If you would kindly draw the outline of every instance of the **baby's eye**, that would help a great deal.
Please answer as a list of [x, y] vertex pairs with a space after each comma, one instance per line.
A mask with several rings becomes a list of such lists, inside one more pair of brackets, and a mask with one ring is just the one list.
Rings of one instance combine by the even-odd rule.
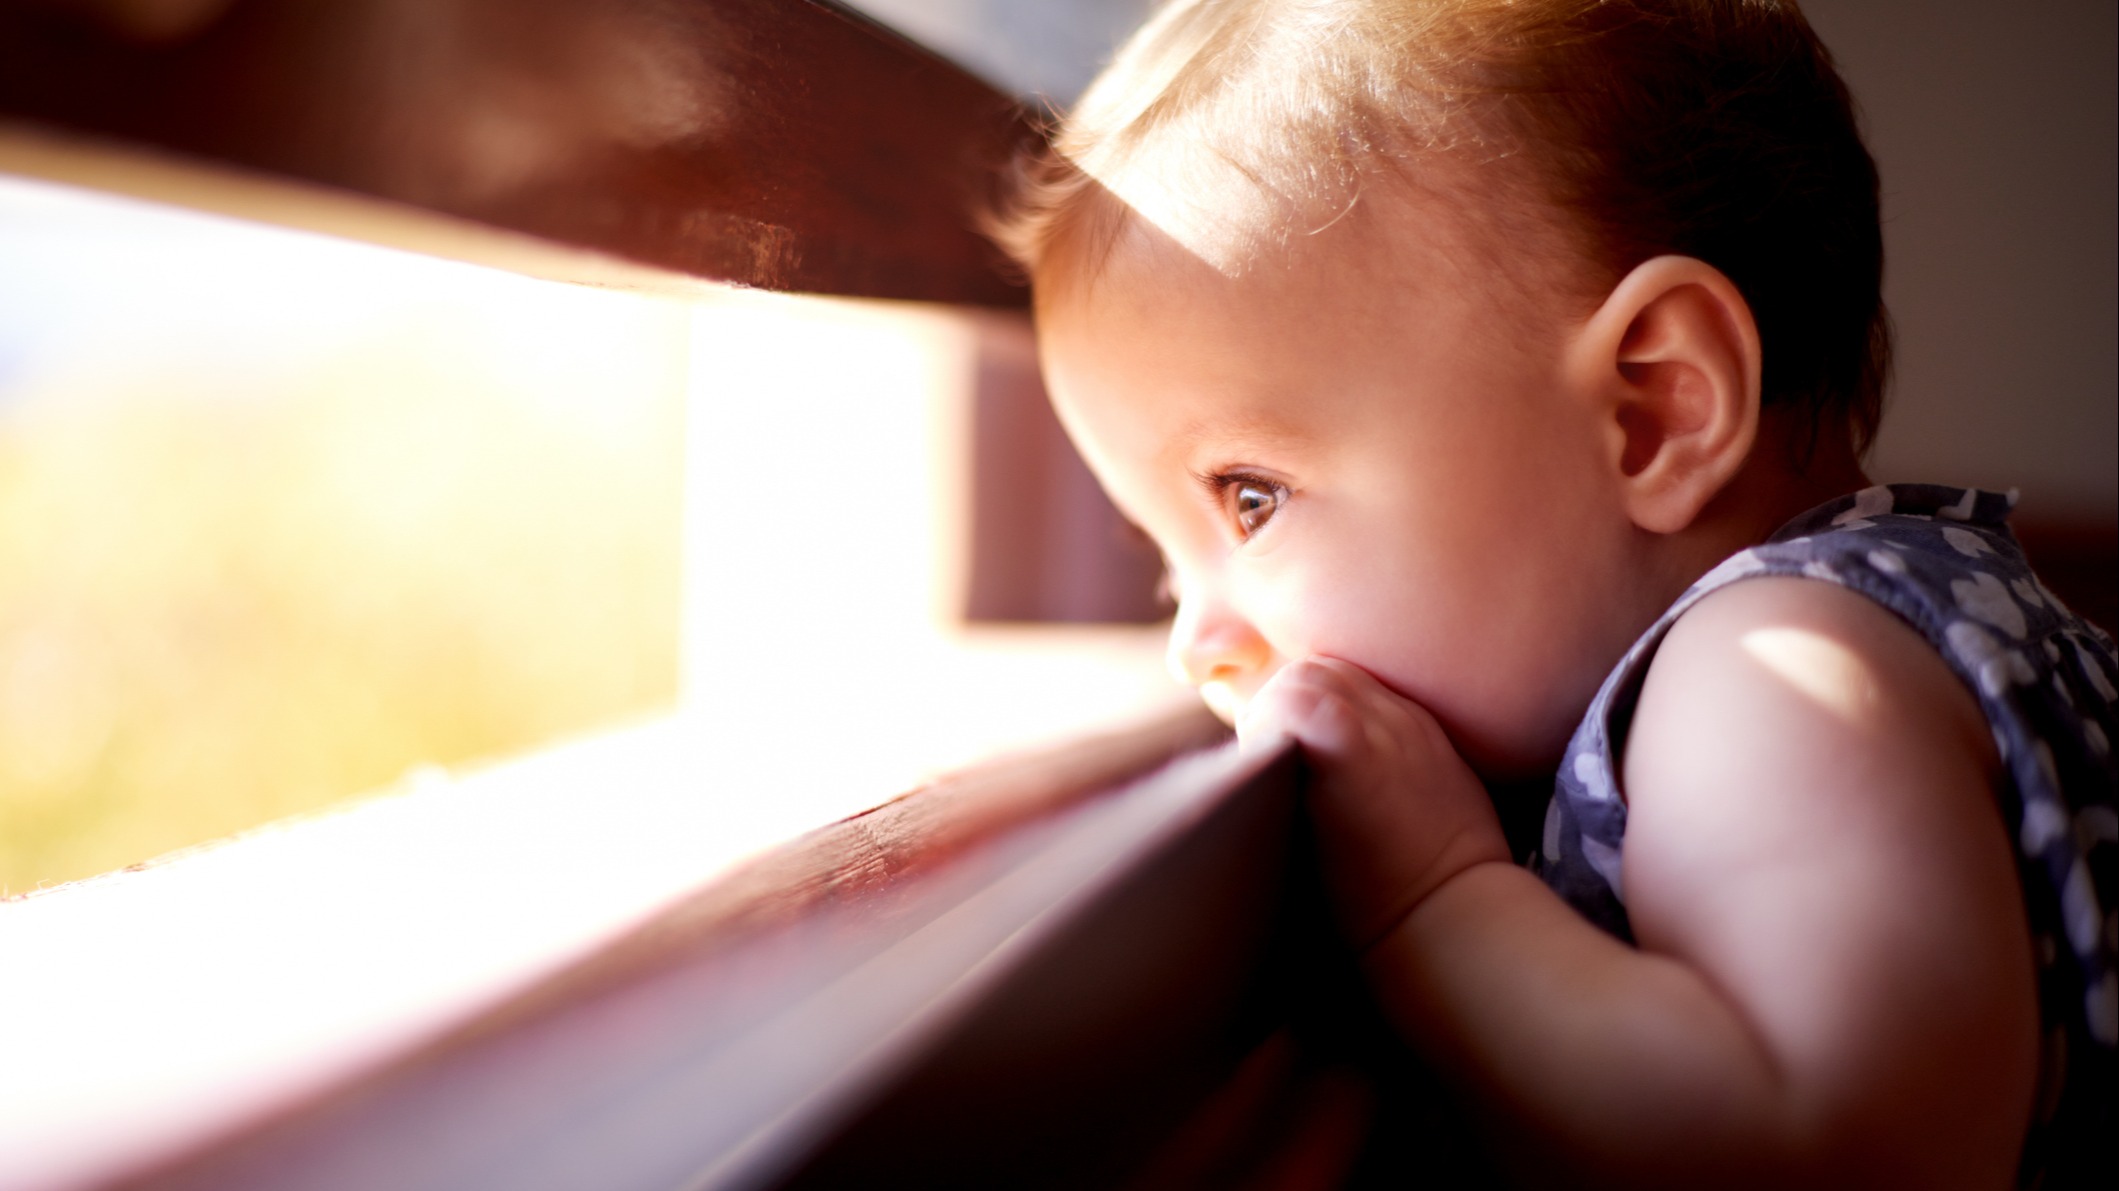
[[1233, 476], [1227, 478], [1223, 490], [1223, 499], [1240, 537], [1247, 539], [1263, 527], [1274, 516], [1287, 494], [1285, 486], [1253, 477]]

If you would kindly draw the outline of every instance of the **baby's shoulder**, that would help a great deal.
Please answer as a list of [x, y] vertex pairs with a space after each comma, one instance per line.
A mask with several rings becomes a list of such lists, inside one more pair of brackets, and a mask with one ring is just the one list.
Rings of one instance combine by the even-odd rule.
[[[1996, 739], [1977, 700], [1926, 636], [1893, 611], [1847, 585], [1817, 581], [1815, 576], [1767, 574], [1719, 588], [1696, 602], [1670, 626], [1643, 677], [1621, 754], [1622, 785], [1636, 825], [1647, 804], [1705, 789], [1719, 790], [1713, 803], [1733, 813], [1789, 813], [1814, 800], [1820, 813], [1847, 800], [1902, 797], [1917, 802], [1939, 781], [1986, 793], [2000, 765]], [[1763, 804], [1745, 811], [1747, 798]]]
[[[2002, 520], [2011, 499], [1963, 490], [1918, 490], [1912, 511], [1896, 489], [1871, 491], [1734, 558], [1692, 590], [1644, 642], [1629, 702], [1614, 700], [1598, 719], [1616, 742], [1624, 809], [1603, 825], [1623, 842], [1628, 925], [1642, 937], [1689, 936], [1705, 947], [1711, 930], [1779, 915], [1815, 896], [1836, 907], [1804, 929], [1839, 934], [1832, 915], [1861, 904], [1890, 906], [1889, 929], [1871, 932], [1846, 952], [1851, 963], [1868, 947], [1888, 971], [1906, 956], [1891, 950], [1926, 933], [1927, 959], [1898, 971], [1905, 978], [1934, 974], [1951, 954], [2011, 970], [2009, 918], [2029, 930], [2046, 1048], [2027, 1169], [2068, 1164], [2119, 1086], [2119, 941], [2111, 908], [2119, 904], [2119, 777], [2111, 745], [2119, 715], [2119, 664], [2110, 635], [2075, 616], [2038, 581]], [[1628, 689], [1618, 680], [1599, 699]]]
[[2024, 669], [2004, 659], [2009, 652], [2044, 649], [2052, 637], [2080, 637], [2109, 664], [2113, 652], [2111, 638], [2071, 613], [2040, 581], [2006, 523], [2016, 495], [1925, 485], [1895, 485], [1864, 490], [1815, 509], [1790, 523], [1764, 543], [1738, 553], [1700, 581], [1674, 611], [1738, 579], [1761, 574], [1814, 577], [1857, 592], [1899, 616], [1927, 638], [1976, 687], [1991, 687], [2005, 675], [1991, 670], [1998, 664], [2019, 676]]
[[[1592, 918], [1624, 936], [1631, 928], [1623, 889], [1649, 835], [1640, 819], [1661, 790], [1716, 792], [1687, 816], [1729, 812], [1743, 806], [1835, 818], [1891, 785], [1915, 800], [1926, 783], [1976, 775], [1985, 796], [1961, 810], [1990, 820], [1998, 803], [2006, 835], [2018, 841], [2035, 898], [2058, 907], [2093, 853], [2112, 852], [2114, 701], [2119, 672], [2110, 637], [2076, 617], [2037, 582], [2005, 524], [2012, 496], [1957, 488], [1907, 485], [1866, 489], [1811, 510], [1759, 545], [1740, 551], [1696, 582], [1627, 653], [1594, 698], [1561, 764], [1539, 864], [1549, 883]], [[2096, 951], [2100, 932], [2087, 921], [2100, 897], [2084, 899], [2081, 955]], [[1848, 785], [1844, 807], [1806, 801], [1798, 791], [1833, 791]]]
[[[1759, 545], [1739, 552], [1696, 583], [1634, 651], [1631, 675], [1615, 674], [1610, 702], [1629, 713], [1625, 749], [1653, 755], [1666, 722], [1685, 729], [1726, 698], [1717, 735], [1789, 724], [1751, 715], [1741, 699], [1772, 701], [1783, 689], [1807, 690], [1818, 708], [1835, 706], [1881, 741], [1885, 700], [1922, 712], [1923, 720], [1893, 719], [1893, 730], [1922, 734], [1959, 757], [1968, 724], [2010, 792], [2010, 811], [2064, 819], [2087, 802], [2111, 803], [2114, 772], [2111, 743], [2119, 662], [2110, 636], [2074, 615], [2037, 579], [2006, 523], [2016, 495], [1928, 485], [1872, 487], [1811, 510]], [[1831, 723], [1805, 721], [1831, 739]]]
[[[1856, 594], [1889, 617], [1866, 617], [1882, 640], [1894, 620], [1927, 644], [1979, 705], [2006, 760], [2017, 745], [2034, 752], [2040, 739], [2080, 737], [2093, 768], [2109, 771], [2114, 682], [2119, 680], [2119, 659], [2110, 636], [2076, 616], [2036, 577], [2006, 523], [2016, 495], [1928, 485], [1897, 485], [1867, 489], [1811, 510], [1759, 545], [1737, 553], [1695, 584], [1636, 649], [1631, 677], [1614, 676], [1620, 686], [1638, 688], [1652, 665], [1660, 667], [1670, 638], [1697, 640], [1711, 625], [1729, 622], [1740, 610], [1778, 616], [1805, 601], [1856, 608], [1827, 589]], [[1821, 589], [1789, 588], [1776, 598], [1734, 594], [1762, 576], [1824, 580]], [[1697, 614], [1709, 602], [1722, 610], [1712, 618]]]

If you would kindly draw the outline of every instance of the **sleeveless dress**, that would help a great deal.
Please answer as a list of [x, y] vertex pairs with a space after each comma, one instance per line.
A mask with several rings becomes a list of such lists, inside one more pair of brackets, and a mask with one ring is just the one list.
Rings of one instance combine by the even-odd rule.
[[2037, 1109], [2019, 1173], [2019, 1186], [2068, 1185], [2111, 1173], [2115, 1165], [2115, 1071], [2119, 1071], [2119, 914], [2119, 812], [2114, 805], [2119, 776], [2112, 751], [2119, 670], [2111, 637], [2068, 611], [2033, 575], [2005, 522], [2016, 496], [1924, 484], [1866, 488], [1800, 515], [1760, 545], [1737, 553], [1698, 581], [1631, 648], [1599, 690], [1563, 757], [1534, 869], [1562, 898], [1607, 932], [1631, 943], [1621, 871], [1627, 809], [1616, 778], [1627, 728], [1653, 655], [1674, 621], [1701, 598], [1732, 583], [1756, 576], [1799, 576], [1838, 584], [1883, 605], [1920, 633], [1973, 693], [1992, 730], [2006, 778], [1998, 793], [2017, 856], [2037, 961], [2044, 1046]]

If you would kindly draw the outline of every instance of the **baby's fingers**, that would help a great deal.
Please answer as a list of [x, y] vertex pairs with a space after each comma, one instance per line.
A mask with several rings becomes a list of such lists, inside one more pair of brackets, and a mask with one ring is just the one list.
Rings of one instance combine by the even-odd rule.
[[1431, 808], [1438, 767], [1442, 783], [1458, 780], [1462, 765], [1427, 712], [1392, 692], [1356, 666], [1334, 659], [1309, 659], [1283, 668], [1253, 697], [1238, 728], [1247, 741], [1291, 739], [1299, 743], [1314, 772], [1312, 807], [1328, 827], [1386, 848], [1418, 838]]
[[1358, 945], [1370, 942], [1442, 881], [1473, 862], [1507, 855], [1483, 787], [1456, 753], [1439, 724], [1424, 709], [1393, 692], [1357, 666], [1336, 659], [1313, 658], [1286, 666], [1253, 696], [1237, 727], [1248, 748], [1283, 739], [1298, 741], [1314, 770], [1310, 802], [1343, 926]]
[[1334, 658], [1311, 658], [1291, 664], [1277, 672], [1251, 699], [1236, 724], [1239, 737], [1248, 747], [1285, 738], [1298, 740], [1313, 757], [1328, 764], [1346, 762], [1357, 764], [1381, 747], [1388, 748], [1394, 728], [1415, 727], [1410, 723], [1392, 723], [1408, 719], [1413, 706], [1391, 692], [1358, 667]]

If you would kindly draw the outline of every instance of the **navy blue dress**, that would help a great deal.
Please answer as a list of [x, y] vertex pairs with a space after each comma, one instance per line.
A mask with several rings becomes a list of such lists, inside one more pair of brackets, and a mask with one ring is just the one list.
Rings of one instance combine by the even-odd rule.
[[1754, 576], [1799, 576], [1834, 583], [1874, 600], [1918, 630], [1972, 692], [1992, 729], [2007, 780], [1999, 795], [2018, 861], [2037, 956], [2045, 1043], [2037, 1114], [2025, 1150], [2019, 1184], [2074, 1183], [2115, 1166], [2115, 1069], [2119, 1069], [2119, 915], [2119, 812], [2114, 805], [2119, 776], [2112, 751], [2119, 670], [2112, 638], [2068, 611], [2033, 575], [2005, 521], [2016, 496], [1950, 487], [1895, 485], [1869, 488], [1818, 507], [1791, 521], [1763, 544], [1735, 554], [1689, 589], [1633, 646], [1601, 687], [1563, 757], [1534, 869], [1568, 902], [1606, 931], [1631, 942], [1620, 864], [1628, 812], [1616, 779], [1625, 732], [1655, 650], [1678, 617], [1709, 592]]

